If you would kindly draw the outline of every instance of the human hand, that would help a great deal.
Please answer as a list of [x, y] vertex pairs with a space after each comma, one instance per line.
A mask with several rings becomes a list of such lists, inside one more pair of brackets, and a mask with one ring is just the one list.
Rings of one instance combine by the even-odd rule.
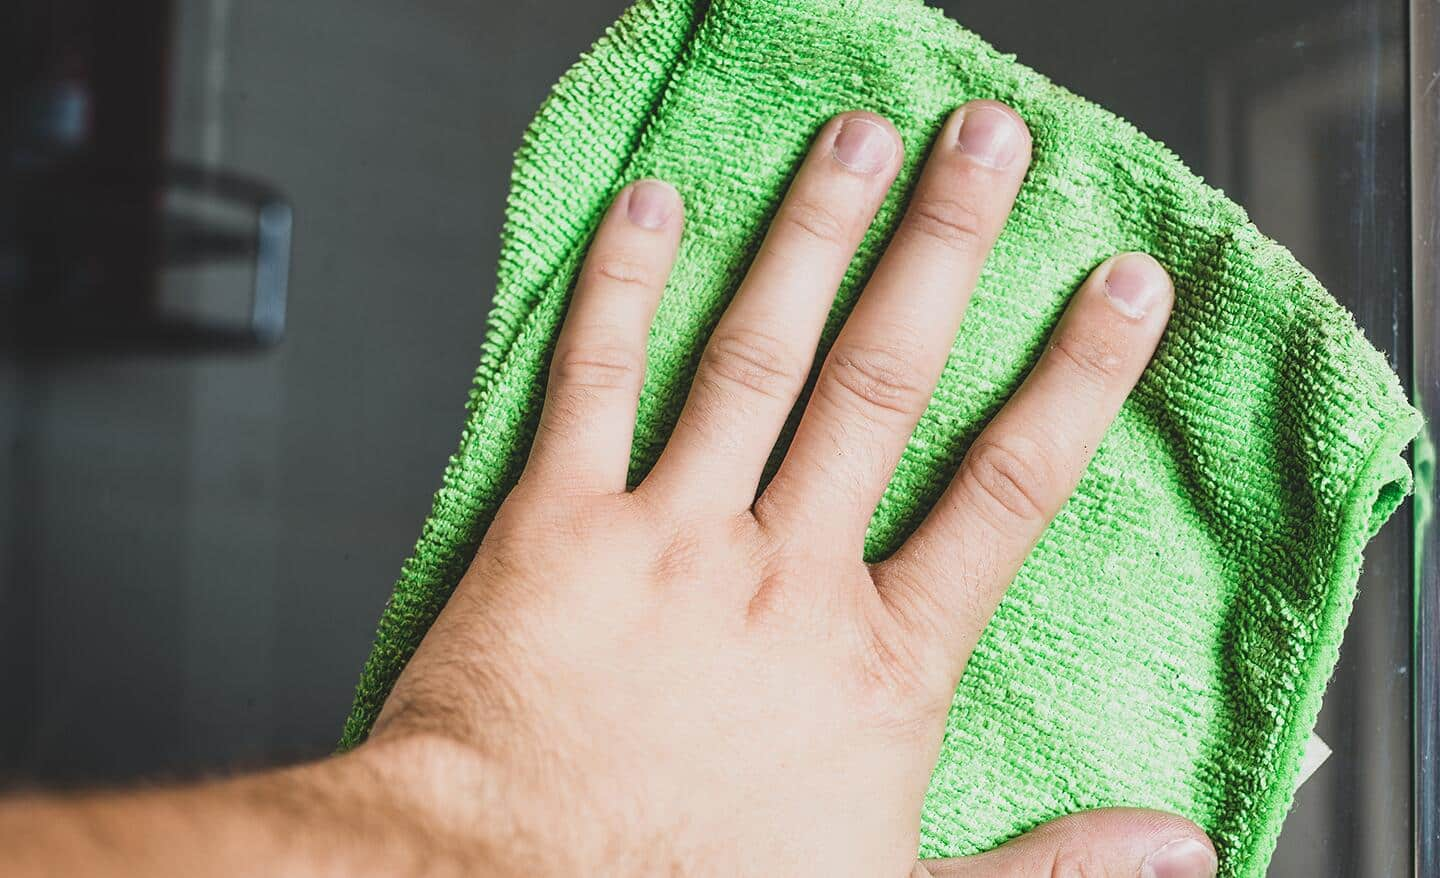
[[900, 165], [900, 139], [885, 119], [859, 112], [837, 117], [820, 132], [742, 286], [708, 343], [683, 413], [659, 462], [633, 491], [625, 484], [648, 329], [681, 238], [682, 202], [669, 185], [645, 180], [622, 191], [597, 232], [554, 352], [542, 420], [523, 476], [496, 516], [472, 565], [396, 685], [366, 748], [405, 738], [435, 742], [465, 780], [425, 792], [461, 836], [468, 826], [519, 873], [544, 874], [675, 872], [726, 875], [1151, 875], [1160, 878], [1214, 874], [1214, 852], [1198, 828], [1182, 819], [1129, 810], [1075, 815], [977, 858], [916, 866], [918, 816], [958, 676], [1004, 589], [1076, 484], [1094, 449], [1151, 356], [1168, 318], [1173, 292], [1163, 270], [1146, 255], [1123, 255], [1100, 265], [1078, 292], [1031, 376], [973, 445], [947, 492], [895, 556], [868, 566], [860, 555], [867, 523], [947, 360], [964, 308], [1026, 172], [1031, 142], [1010, 109], [979, 101], [957, 110], [940, 133], [904, 219], [826, 360], [782, 466], [757, 500], [763, 467], [805, 382], [834, 292]]

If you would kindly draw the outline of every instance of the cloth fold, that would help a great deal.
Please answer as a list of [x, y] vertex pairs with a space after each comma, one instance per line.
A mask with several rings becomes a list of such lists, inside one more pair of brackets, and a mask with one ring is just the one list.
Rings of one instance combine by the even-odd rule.
[[649, 342], [650, 366], [640, 404], [631, 480], [639, 480], [658, 454], [678, 412], [705, 337], [730, 298], [789, 179], [819, 126], [833, 114], [862, 107], [890, 117], [906, 142], [907, 163], [838, 293], [825, 338], [831, 340], [891, 233], [932, 138], [953, 107], [982, 96], [1015, 106], [1033, 131], [1034, 162], [1005, 231], [988, 262], [937, 392], [872, 520], [865, 549], [872, 560], [893, 550], [935, 501], [973, 437], [1018, 385], [1073, 292], [1092, 267], [1119, 250], [1147, 250], [1174, 275], [1176, 313], [1157, 354], [1068, 503], [1020, 572], [978, 646], [957, 692], [922, 817], [922, 855], [951, 857], [987, 849], [1046, 820], [1081, 809], [1118, 805], [1159, 808], [1195, 819], [1216, 841], [1225, 875], [1262, 875], [1287, 809], [1353, 599], [1363, 547], [1410, 490], [1402, 453], [1420, 426], [1387, 362], [1310, 273], [1162, 146], [1106, 111], [1062, 89], [916, 0], [639, 0], [557, 84], [527, 132], [515, 163], [494, 306], [460, 444], [382, 620], [341, 746], [362, 742], [393, 682], [442, 606], [523, 463], [541, 403], [547, 359], [581, 255], [606, 203], [629, 180], [653, 175], [675, 183], [687, 201], [687, 233]]

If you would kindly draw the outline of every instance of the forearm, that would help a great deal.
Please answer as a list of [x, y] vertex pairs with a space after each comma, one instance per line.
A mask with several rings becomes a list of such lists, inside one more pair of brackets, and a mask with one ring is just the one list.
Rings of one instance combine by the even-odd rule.
[[[498, 799], [475, 758], [463, 748], [438, 739], [403, 738], [374, 742], [342, 757], [243, 778], [174, 788], [100, 794], [24, 796], [0, 801], [0, 874], [19, 876], [66, 874], [161, 875], [229, 874], [304, 875], [505, 875], [499, 864], [515, 862], [504, 847], [504, 812], [482, 806]], [[491, 812], [493, 823], [478, 819], [483, 810]]]

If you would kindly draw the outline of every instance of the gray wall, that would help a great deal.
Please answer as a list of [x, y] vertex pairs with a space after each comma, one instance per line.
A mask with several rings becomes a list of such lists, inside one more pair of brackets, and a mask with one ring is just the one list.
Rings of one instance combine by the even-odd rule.
[[8, 734], [20, 736], [17, 771], [46, 778], [112, 778], [316, 754], [333, 746], [381, 607], [453, 449], [488, 307], [511, 154], [549, 84], [615, 15], [618, 4], [578, 3], [558, 17], [549, 4], [358, 0], [213, 0], [180, 3], [173, 139], [174, 153], [267, 180], [285, 191], [296, 207], [296, 243], [287, 338], [276, 350], [256, 355], [136, 356], [33, 362], [21, 367], [24, 381], [0, 383], [18, 444], [6, 460], [12, 499], [7, 588], [28, 592], [35, 625], [34, 703], [5, 719]]

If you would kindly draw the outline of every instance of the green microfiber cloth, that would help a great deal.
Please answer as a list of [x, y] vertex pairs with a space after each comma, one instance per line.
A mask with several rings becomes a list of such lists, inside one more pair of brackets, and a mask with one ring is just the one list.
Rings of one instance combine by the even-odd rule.
[[1225, 875], [1260, 875], [1272, 853], [1353, 600], [1363, 546], [1410, 490], [1402, 452], [1420, 424], [1384, 358], [1367, 343], [1349, 315], [1287, 251], [1255, 230], [1245, 213], [1126, 122], [1056, 86], [915, 0], [639, 0], [558, 84], [526, 134], [515, 165], [495, 302], [460, 445], [383, 619], [342, 744], [363, 740], [395, 678], [445, 601], [523, 463], [541, 403], [548, 358], [579, 260], [604, 206], [628, 180], [654, 175], [677, 184], [687, 203], [688, 232], [649, 341], [650, 367], [639, 410], [631, 480], [647, 472], [676, 418], [704, 340], [731, 296], [790, 177], [822, 122], [837, 112], [863, 107], [891, 118], [907, 143], [907, 163], [838, 293], [826, 337], [832, 339], [893, 229], [932, 138], [953, 107], [979, 97], [1014, 105], [1034, 132], [1034, 165], [967, 313], [942, 381], [870, 526], [867, 557], [885, 557], [918, 522], [954, 472], [970, 441], [1022, 380], [1074, 289], [1093, 267], [1118, 250], [1148, 250], [1173, 272], [1178, 299], [1172, 323], [1153, 362], [1097, 453], [1078, 490], [1017, 577], [974, 654], [952, 705], [945, 742], [923, 811], [922, 855], [962, 855], [987, 849], [1046, 820], [1083, 809], [1119, 805], [1159, 808], [1194, 818], [1217, 842]]

